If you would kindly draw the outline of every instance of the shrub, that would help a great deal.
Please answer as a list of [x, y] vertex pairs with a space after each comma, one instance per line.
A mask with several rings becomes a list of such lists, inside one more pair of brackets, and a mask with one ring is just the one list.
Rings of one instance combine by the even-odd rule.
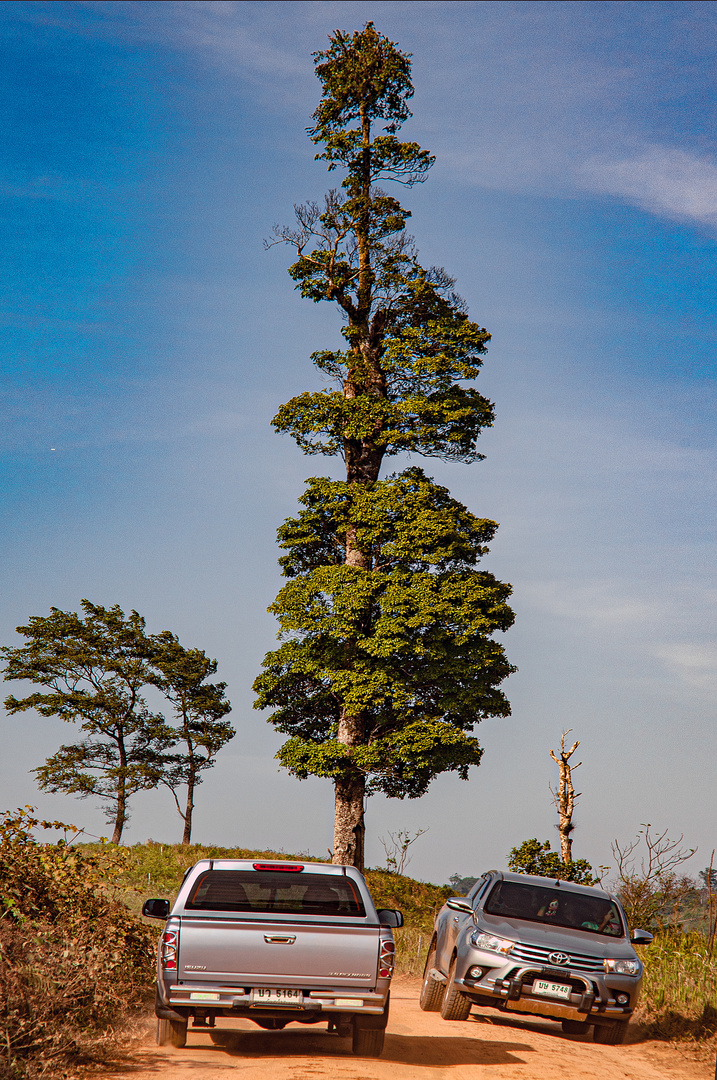
[[564, 863], [558, 853], [551, 850], [550, 841], [541, 842], [534, 838], [525, 841], [519, 846], [512, 849], [508, 858], [508, 866], [511, 871], [561, 880], [571, 881], [590, 886], [598, 884], [600, 879], [595, 875], [592, 866], [584, 859], [574, 860]]
[[[67, 833], [76, 834], [71, 826], [36, 820], [28, 809], [0, 815], [0, 1076], [21, 1080], [63, 1072], [70, 1063], [101, 1062], [116, 1036], [116, 1027], [125, 1021], [132, 1009], [146, 1000], [153, 982], [154, 935], [111, 896], [111, 881], [124, 862], [124, 853], [114, 848], [90, 854], [67, 843]], [[55, 843], [39, 843], [32, 832], [37, 827], [63, 830], [66, 836]]]

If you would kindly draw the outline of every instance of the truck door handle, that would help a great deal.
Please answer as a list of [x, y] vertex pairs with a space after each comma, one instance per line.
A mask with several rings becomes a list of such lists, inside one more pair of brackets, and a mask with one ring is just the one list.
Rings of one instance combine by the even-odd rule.
[[296, 941], [296, 936], [264, 935], [264, 939], [266, 943], [281, 944], [292, 944]]

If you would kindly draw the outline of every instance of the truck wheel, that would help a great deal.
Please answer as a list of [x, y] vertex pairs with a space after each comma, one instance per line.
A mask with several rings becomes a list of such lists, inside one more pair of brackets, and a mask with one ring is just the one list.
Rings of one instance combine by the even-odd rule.
[[607, 1045], [617, 1045], [623, 1043], [627, 1033], [628, 1025], [629, 1021], [626, 1020], [622, 1021], [614, 1021], [608, 1025], [595, 1025], [593, 1038], [596, 1043]]
[[186, 1046], [187, 1034], [187, 1021], [182, 1022], [169, 1019], [158, 1018], [157, 1025], [157, 1045], [162, 1046], [170, 1045], [178, 1048], [182, 1048]]
[[423, 983], [419, 1000], [420, 1008], [424, 1011], [439, 1011], [441, 1007], [446, 985], [431, 977], [430, 972], [435, 967], [436, 951], [436, 942], [433, 941], [430, 947], [424, 971]]
[[369, 1029], [360, 1027], [354, 1022], [352, 1041], [352, 1051], [356, 1056], [372, 1058], [379, 1057], [384, 1047], [385, 1029]]
[[440, 1009], [442, 1019], [461, 1021], [466, 1020], [470, 1013], [471, 1003], [455, 985], [456, 958], [454, 957], [449, 970], [447, 981]]
[[591, 1024], [587, 1021], [580, 1021], [569, 1019], [562, 1019], [562, 1029], [566, 1034], [579, 1035], [587, 1034]]

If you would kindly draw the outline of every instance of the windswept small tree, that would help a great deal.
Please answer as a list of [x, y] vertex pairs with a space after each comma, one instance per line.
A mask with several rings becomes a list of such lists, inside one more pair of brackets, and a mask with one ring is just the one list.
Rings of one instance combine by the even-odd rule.
[[145, 621], [134, 609], [127, 618], [118, 605], [108, 609], [82, 600], [83, 616], [51, 607], [50, 616], [32, 616], [27, 625], [16, 628], [28, 641], [23, 647], [2, 647], [5, 680], [26, 680], [46, 689], [19, 699], [9, 695], [4, 706], [11, 715], [34, 709], [45, 717], [56, 716], [65, 721], [78, 724], [87, 737], [77, 744], [64, 745], [35, 771], [41, 790], [98, 798], [113, 826], [112, 842], [119, 844], [128, 816], [129, 799], [138, 791], [156, 787], [162, 775], [163, 754], [175, 739], [161, 714], [151, 712], [140, 691], [152, 681], [151, 648], [145, 632]]
[[[235, 730], [224, 718], [232, 708], [225, 695], [226, 683], [210, 683], [205, 680], [216, 673], [218, 661], [210, 659], [202, 650], [184, 648], [173, 633], [166, 631], [152, 639], [153, 680], [173, 707], [176, 726], [173, 730], [175, 745], [184, 744], [183, 753], [175, 751], [164, 756], [160, 782], [169, 789], [184, 824], [182, 844], [191, 843], [195, 789], [202, 781], [202, 772], [214, 766], [216, 754], [235, 734]], [[184, 808], [180, 805], [177, 789], [182, 786], [187, 787]]]
[[273, 242], [292, 245], [297, 257], [289, 271], [303, 297], [338, 305], [346, 348], [319, 350], [311, 359], [332, 385], [317, 393], [302, 393], [281, 407], [273, 422], [277, 431], [290, 433], [304, 453], [343, 457], [346, 480], [309, 479], [299, 514], [279, 529], [283, 571], [289, 580], [270, 609], [279, 620], [283, 645], [265, 657], [264, 670], [255, 683], [257, 708], [272, 708], [271, 722], [289, 737], [277, 757], [296, 776], [318, 775], [332, 779], [335, 790], [334, 862], [364, 866], [364, 798], [374, 790], [398, 798], [421, 796], [438, 773], [454, 770], [464, 779], [483, 753], [471, 730], [484, 717], [509, 715], [509, 704], [498, 686], [513, 669], [492, 634], [511, 626], [510, 588], [476, 566], [497, 526], [475, 516], [417, 468], [379, 479], [384, 459], [405, 452], [452, 461], [478, 461], [476, 439], [493, 420], [492, 404], [471, 385], [478, 374], [490, 334], [469, 318], [451, 277], [440, 268], [422, 268], [405, 225], [410, 212], [377, 185], [390, 180], [408, 187], [424, 179], [434, 159], [415, 143], [400, 141], [396, 133], [410, 114], [410, 58], [368, 23], [362, 32], [331, 34], [328, 50], [314, 54], [322, 95], [310, 134], [329, 170], [343, 171], [341, 190], [331, 190], [322, 203], [296, 207], [296, 227], [276, 229]]

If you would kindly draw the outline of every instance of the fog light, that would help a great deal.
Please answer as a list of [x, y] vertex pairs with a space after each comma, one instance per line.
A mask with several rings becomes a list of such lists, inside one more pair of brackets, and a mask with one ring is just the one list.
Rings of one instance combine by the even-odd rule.
[[616, 996], [616, 1002], [620, 1005], [627, 1005], [629, 1002], [629, 995], [625, 993], [617, 993]]
[[477, 981], [481, 979], [484, 974], [486, 969], [480, 966], [472, 966], [467, 973], [467, 977], [473, 979]]

